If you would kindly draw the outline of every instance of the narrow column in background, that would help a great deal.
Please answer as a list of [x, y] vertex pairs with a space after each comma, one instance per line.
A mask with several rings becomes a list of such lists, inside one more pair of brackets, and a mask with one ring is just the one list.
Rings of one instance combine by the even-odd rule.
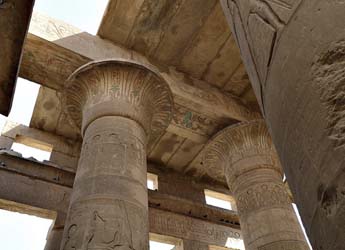
[[204, 160], [207, 167], [218, 167], [223, 169], [230, 189], [233, 193], [237, 205], [243, 238], [247, 250], [269, 250], [284, 249], [305, 250], [309, 249], [296, 215], [293, 209], [291, 200], [282, 180], [282, 172], [277, 155], [266, 127], [264, 121], [260, 120], [228, 127], [216, 135], [206, 147], [205, 151]]

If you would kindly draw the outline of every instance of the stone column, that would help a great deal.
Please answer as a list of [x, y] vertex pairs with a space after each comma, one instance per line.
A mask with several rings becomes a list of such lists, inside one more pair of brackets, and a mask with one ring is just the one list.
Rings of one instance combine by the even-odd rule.
[[234, 37], [241, 51], [241, 55], [255, 93], [278, 153], [307, 232], [314, 248], [332, 250], [343, 249], [345, 244], [345, 166], [344, 162], [345, 148], [345, 47], [345, 31], [344, 27], [345, 15], [344, 0], [220, 0]]
[[169, 124], [172, 116], [172, 96], [168, 85], [162, 78], [143, 66], [131, 62], [111, 61], [104, 61], [91, 63], [77, 70], [67, 81], [64, 96], [64, 104], [67, 112], [75, 124], [80, 127], [83, 138], [83, 144], [73, 189], [61, 247], [62, 250], [78, 249], [99, 250], [103, 249], [136, 250], [148, 250], [148, 216], [146, 150], [147, 146], [151, 147]]
[[64, 226], [66, 218], [66, 213], [64, 212], [57, 212], [57, 215], [55, 220], [52, 224], [47, 235], [46, 240], [46, 244], [44, 250], [60, 250], [62, 238], [63, 236]]
[[[209, 250], [209, 245], [205, 243], [199, 241], [195, 241], [189, 240], [184, 239], [183, 242], [183, 250]], [[174, 248], [173, 250], [175, 250]], [[178, 250], [177, 248], [176, 250]]]
[[293, 208], [289, 196], [282, 180], [282, 172], [279, 161], [264, 122], [260, 120], [228, 127], [215, 136], [205, 149], [204, 161], [207, 167], [217, 167], [223, 170], [230, 189], [233, 193], [237, 205], [243, 238], [247, 250], [273, 250], [284, 249], [305, 250], [309, 249]]
[[44, 250], [60, 250], [60, 248], [64, 227], [62, 226], [55, 226], [55, 225], [50, 228], [50, 229], [47, 236], [46, 243]]

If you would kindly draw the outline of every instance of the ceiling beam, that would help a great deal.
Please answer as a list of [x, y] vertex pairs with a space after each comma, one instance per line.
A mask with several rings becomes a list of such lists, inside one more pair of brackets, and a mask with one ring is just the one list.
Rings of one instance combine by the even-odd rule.
[[[199, 143], [204, 143], [215, 133], [221, 128], [238, 121], [245, 121], [257, 117], [257, 114], [253, 113], [241, 102], [239, 98], [226, 94], [204, 82], [193, 78], [174, 69], [160, 64], [155, 65], [142, 55], [136, 52], [118, 46], [110, 42], [84, 32], [81, 34], [67, 26], [63, 35], [52, 27], [62, 27], [66, 24], [57, 23], [53, 19], [49, 21], [34, 18], [31, 30], [34, 34], [29, 34], [25, 43], [22, 63], [20, 72], [20, 76], [60, 92], [62, 91], [65, 82], [72, 72], [81, 66], [91, 61], [109, 59], [132, 60], [144, 65], [160, 75], [166, 80], [170, 87], [174, 96], [175, 108], [174, 117], [168, 131], [189, 139]], [[46, 24], [47, 28], [42, 28]]]
[[[58, 212], [60, 214], [66, 214], [75, 176], [74, 172], [64, 170], [56, 166], [27, 159], [17, 156], [14, 152], [1, 150], [0, 153], [0, 161], [1, 165], [0, 172], [0, 188], [0, 199], [8, 200]], [[148, 191], [148, 204], [150, 208], [190, 217], [214, 224], [221, 227], [231, 228], [235, 230], [240, 228], [238, 215], [237, 213], [209, 206], [208, 205], [183, 199], [177, 196], [169, 195], [159, 191]], [[14, 192], [9, 192], [9, 190], [14, 190]], [[49, 196], [49, 199], [43, 198]]]

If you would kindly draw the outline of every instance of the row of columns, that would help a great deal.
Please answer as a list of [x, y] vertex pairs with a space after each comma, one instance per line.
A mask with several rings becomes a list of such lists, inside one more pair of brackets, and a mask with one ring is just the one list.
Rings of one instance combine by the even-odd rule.
[[[146, 149], [151, 146], [169, 125], [172, 115], [173, 100], [168, 84], [159, 76], [144, 66], [132, 62], [110, 61], [89, 63], [77, 70], [67, 81], [64, 96], [64, 104], [71, 119], [80, 129], [83, 139], [82, 149], [61, 244], [61, 250], [83, 249], [92, 250], [112, 249], [121, 250], [148, 250], [148, 204], [146, 182]], [[301, 250], [308, 249], [289, 198], [282, 181], [282, 171], [267, 130], [263, 121], [254, 121], [227, 128], [212, 139], [205, 149], [205, 160], [207, 167], [222, 167], [237, 203], [246, 250], [295, 249]]]

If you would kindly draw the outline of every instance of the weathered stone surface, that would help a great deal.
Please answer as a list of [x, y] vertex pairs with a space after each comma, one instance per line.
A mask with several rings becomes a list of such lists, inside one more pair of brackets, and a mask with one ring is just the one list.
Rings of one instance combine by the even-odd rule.
[[128, 117], [135, 121], [147, 132], [149, 148], [156, 141], [168, 126], [172, 118], [173, 100], [169, 87], [166, 83], [163, 78], [149, 70], [144, 66], [128, 61], [104, 61], [102, 62], [90, 63], [77, 70], [67, 81], [64, 91], [64, 104], [67, 112], [77, 126], [81, 128], [83, 136], [86, 129], [92, 121], [104, 116], [119, 116]]
[[[3, 143], [1, 144], [1, 148], [9, 150], [11, 149], [12, 143], [22, 136], [28, 138], [39, 141], [43, 144], [48, 144], [52, 146], [52, 150], [50, 160], [51, 163], [57, 165], [61, 168], [71, 171], [76, 170], [78, 159], [79, 159], [81, 144], [78, 140], [74, 140], [36, 129], [27, 127], [23, 125], [13, 122], [7, 121], [4, 126], [0, 139]], [[35, 145], [30, 145], [36, 148]]]
[[[201, 79], [210, 66], [210, 58], [214, 58], [217, 57], [221, 46], [225, 46], [225, 45], [230, 39], [229, 39], [231, 32], [227, 25], [220, 3], [215, 5], [200, 31], [186, 50], [182, 58], [181, 63], [179, 69], [184, 72], [188, 72], [194, 77]], [[223, 67], [227, 67], [229, 74], [233, 74], [232, 73], [228, 64]], [[237, 47], [235, 51], [239, 51]], [[239, 61], [240, 59], [239, 55], [238, 57]]]
[[129, 38], [129, 36], [132, 32], [132, 28], [143, 5], [144, 0], [135, 0], [130, 2], [126, 1], [116, 1], [110, 0], [108, 6], [106, 10], [100, 27], [98, 31], [98, 36], [104, 37], [107, 32], [111, 30], [111, 34], [109, 34], [113, 39], [108, 40], [117, 40], [119, 44], [124, 44]]
[[15, 154], [15, 152], [6, 150], [1, 150], [0, 153], [1, 169], [18, 174], [27, 176], [31, 176], [39, 180], [43, 180], [49, 182], [61, 185], [65, 187], [72, 187], [74, 179], [75, 173], [56, 167], [56, 165], [46, 162], [44, 163], [29, 159], [23, 159], [22, 161], [18, 161], [19, 155]]
[[[111, 0], [100, 27], [98, 34], [103, 38], [127, 48], [143, 54], [158, 65], [175, 66], [178, 70], [198, 79], [206, 81], [211, 85], [226, 91], [233, 85], [229, 80], [241, 63], [240, 53], [224, 17], [219, 0], [210, 0], [202, 2], [195, 0], [178, 0], [174, 1], [164, 0], [159, 1], [151, 0], [136, 0], [129, 3], [115, 0]], [[228, 87], [224, 88], [226, 83]]]
[[[210, 186], [195, 181], [186, 176], [182, 176], [176, 173], [169, 171], [165, 173], [151, 166], [150, 171], [159, 175], [159, 192], [155, 191], [149, 192], [149, 215], [156, 218], [156, 212], [161, 224], [158, 229], [153, 229], [150, 224], [150, 231], [159, 233], [160, 228], [165, 227], [164, 231], [167, 236], [171, 236], [180, 237], [186, 240], [204, 242], [199, 244], [214, 244], [220, 246], [224, 246], [224, 241], [227, 235], [237, 237], [239, 235], [230, 232], [238, 232], [238, 225], [227, 223], [226, 220], [233, 220], [238, 221], [237, 216], [231, 215], [228, 211], [205, 205], [201, 198], [205, 188], [210, 188]], [[53, 234], [47, 237], [53, 242], [48, 242], [47, 247], [59, 247], [52, 243], [59, 241], [58, 237], [63, 235], [59, 234], [58, 229], [64, 226], [66, 214], [72, 190], [73, 183], [73, 179], [67, 177], [63, 170], [58, 169], [54, 166], [45, 165], [44, 169], [40, 163], [5, 154], [0, 154], [0, 160], [3, 166], [0, 169], [0, 176], [4, 177], [4, 181], [0, 182], [0, 199], [5, 199], [57, 212], [58, 216], [52, 229]], [[177, 234], [182, 226], [186, 231], [192, 225], [196, 225], [194, 229], [203, 228], [207, 227], [207, 231], [199, 231], [189, 234]], [[172, 183], [176, 183], [179, 187], [184, 188], [185, 197], [180, 197], [177, 189], [168, 190]], [[170, 225], [165, 222], [173, 220], [172, 218], [177, 218], [177, 224]], [[219, 191], [225, 191], [220, 187], [211, 186]], [[211, 232], [216, 234], [209, 239], [208, 236]], [[45, 215], [33, 213], [36, 215], [45, 216]], [[9, 190], [14, 190], [14, 192], [9, 192]], [[174, 226], [178, 226], [177, 230]], [[194, 197], [198, 194], [199, 197]], [[189, 185], [191, 182], [193, 186]]]
[[[150, 209], [150, 231], [154, 233], [163, 234], [169, 235], [177, 238], [197, 241], [208, 244], [212, 245], [225, 246], [226, 242], [229, 238], [242, 239], [241, 232], [238, 230], [223, 226], [211, 224], [200, 220], [193, 219], [190, 217], [164, 212], [156, 209]], [[169, 214], [171, 216], [165, 216]]]
[[[38, 99], [38, 103], [47, 102], [54, 102], [57, 111], [61, 109], [60, 98], [60, 92], [64, 88], [63, 84], [71, 73], [79, 67], [91, 60], [98, 60], [108, 58], [123, 58], [123, 60], [131, 60], [132, 57], [139, 62], [143, 62], [144, 65], [149, 65], [167, 81], [172, 90], [175, 102], [176, 112], [174, 112], [174, 118], [169, 127], [169, 131], [198, 143], [204, 143], [208, 140], [209, 136], [217, 132], [218, 127], [224, 127], [231, 124], [237, 120], [249, 120], [259, 115], [254, 113], [241, 104], [240, 100], [233, 96], [229, 96], [210, 86], [171, 69], [167, 72], [159, 70], [137, 55], [96, 38], [82, 34], [78, 34], [78, 37], [70, 37], [71, 42], [58, 41], [66, 47], [62, 47], [48, 42], [29, 34], [23, 56], [23, 61], [21, 69], [21, 76], [28, 79], [39, 83], [47, 87], [57, 90], [57, 92], [45, 90], [40, 91]], [[41, 105], [37, 105], [33, 115], [32, 125], [40, 129], [54, 130], [59, 134], [71, 138], [77, 138], [78, 134], [76, 130], [67, 123], [62, 112], [57, 112], [52, 116], [47, 117], [47, 113], [52, 112]], [[72, 48], [75, 52], [68, 50]], [[81, 56], [77, 53], [79, 53], [85, 56]], [[55, 122], [56, 118], [60, 120]], [[45, 34], [49, 38], [49, 34]]]
[[0, 56], [1, 60], [0, 77], [0, 114], [7, 116], [10, 111], [12, 101], [12, 97], [14, 93], [15, 85], [17, 79], [18, 69], [20, 64], [22, 49], [28, 28], [34, 3], [34, 0], [20, 1], [22, 0], [8, 0], [0, 2], [0, 39], [1, 43]]
[[[230, 226], [234, 228], [239, 228], [239, 223], [237, 213], [211, 206], [205, 205], [204, 188], [211, 189], [225, 193], [229, 191], [223, 187], [201, 182], [198, 182], [194, 179], [169, 170], [160, 170], [155, 166], [149, 163], [148, 168], [149, 172], [157, 174], [159, 179], [159, 191], [153, 191], [149, 190], [148, 197], [148, 201], [149, 207], [180, 214], [222, 225]], [[68, 188], [72, 189], [75, 176], [75, 172], [69, 172], [47, 162], [43, 163], [23, 158], [12, 151], [7, 151], [3, 150], [0, 155], [1, 169], [2, 172], [10, 173], [12, 177], [18, 175], [24, 176], [29, 179], [41, 181], [48, 186], [52, 184], [56, 187], [62, 186], [64, 188]], [[14, 192], [10, 199], [16, 201], [18, 195]], [[48, 209], [42, 200], [39, 207]], [[32, 194], [34, 186], [26, 191]], [[9, 182], [5, 182], [4, 185], [8, 185]], [[33, 203], [37, 198], [34, 196]], [[32, 203], [27, 204], [32, 206]], [[14, 186], [9, 188], [16, 188]], [[29, 202], [27, 199], [25, 202]], [[15, 185], [14, 181], [12, 184]]]
[[60, 20], [57, 22], [52, 21], [52, 18], [42, 13], [36, 12], [36, 11], [32, 13], [32, 16], [29, 28], [29, 33], [34, 34], [45, 34], [45, 39], [49, 41], [54, 41], [70, 36], [75, 35], [82, 32], [81, 30], [67, 23]]
[[296, 0], [286, 1], [222, 0], [224, 10], [237, 41], [252, 84], [278, 152], [293, 194], [302, 216], [308, 234], [315, 249], [343, 249], [345, 226], [344, 228], [345, 208], [344, 184], [345, 180], [343, 158], [344, 154], [343, 139], [344, 96], [343, 92], [344, 66], [344, 44], [345, 32], [343, 28], [344, 16], [344, 1], [310, 1]]
[[57, 218], [58, 223], [64, 223], [68, 206], [68, 201], [70, 200], [71, 188], [36, 178], [33, 176], [28, 177], [23, 174], [19, 174], [13, 171], [7, 171], [1, 168], [0, 183], [0, 199], [11, 201], [31, 206], [45, 209], [56, 212], [61, 216]]
[[229, 187], [232, 191], [236, 201], [237, 208], [239, 213], [244, 242], [247, 250], [288, 248], [308, 250], [308, 246], [305, 239], [295, 213], [292, 207], [291, 201], [282, 180], [283, 176], [278, 157], [265, 124], [263, 120], [258, 120], [229, 127], [217, 134], [205, 148], [204, 157], [204, 164], [209, 168], [219, 168], [219, 171], [225, 174]]
[[183, 249], [186, 250], [209, 250], [209, 245], [201, 242], [197, 241], [184, 240], [183, 243]]
[[[79, 33], [64, 23], [51, 18], [42, 23], [40, 21], [40, 14], [38, 17], [33, 19], [30, 28], [30, 33], [36, 36], [29, 36], [29, 40], [40, 37], [41, 44], [44, 40], [53, 41], [55, 42], [53, 44], [61, 46], [61, 48], [69, 50], [70, 51], [61, 51], [60, 54], [65, 54], [69, 57], [77, 59], [78, 55], [89, 59], [89, 61], [94, 60], [105, 60], [111, 58], [136, 61], [141, 64], [143, 64], [152, 70], [158, 73], [161, 73], [163, 77], [169, 84], [174, 95], [180, 95], [182, 94], [178, 92], [175, 94], [175, 89], [177, 90], [186, 84], [194, 86], [195, 92], [200, 88], [211, 94], [208, 95], [199, 90], [197, 95], [193, 98], [188, 100], [201, 104], [205, 109], [208, 105], [204, 104], [204, 102], [210, 99], [212, 95], [213, 95], [225, 102], [232, 102], [230, 97], [225, 95], [221, 92], [214, 88], [210, 88], [210, 84], [204, 82], [202, 87], [198, 82], [201, 80], [197, 78], [191, 78], [189, 74], [184, 74], [181, 72], [175, 72], [173, 67], [168, 65], [151, 61], [143, 55], [135, 51], [118, 46], [106, 40], [101, 39], [97, 36], [93, 36], [85, 32]], [[221, 102], [217, 102], [220, 110], [228, 110], [228, 112], [232, 109], [237, 110], [236, 103], [227, 103], [226, 107], [221, 108]], [[59, 33], [61, 39], [57, 40], [55, 33], [52, 34], [53, 27], [58, 27], [68, 31], [63, 33]], [[72, 64], [71, 66], [74, 70], [87, 62], [82, 62], [74, 69]], [[62, 80], [62, 84], [66, 80], [69, 74], [66, 74]], [[29, 44], [27, 47], [28, 52], [32, 51], [30, 47], [34, 45]], [[232, 58], [232, 61], [240, 62], [238, 54], [236, 60]], [[34, 55], [38, 55], [39, 51], [35, 51]], [[55, 50], [60, 50], [59, 47], [55, 47]], [[37, 58], [37, 62], [43, 59]], [[40, 84], [46, 84], [43, 80]], [[32, 58], [29, 53], [28, 58]], [[232, 98], [237, 99], [234, 95]], [[222, 59], [224, 63], [226, 59]], [[43, 66], [41, 70], [45, 70]], [[30, 68], [30, 65], [25, 66]], [[195, 101], [199, 98], [199, 101]]]
[[47, 236], [46, 240], [46, 244], [44, 250], [60, 250], [61, 241], [63, 234], [63, 230], [64, 230], [63, 226], [58, 226], [53, 224], [50, 229]]
[[79, 161], [61, 246], [63, 250], [84, 248], [91, 249], [103, 249], [114, 248], [143, 250], [148, 248], [148, 206], [146, 180], [147, 176], [146, 157], [146, 147], [153, 145], [168, 126], [171, 120], [173, 100], [168, 84], [158, 75], [141, 65], [129, 62], [111, 60], [99, 62], [94, 62], [81, 67], [68, 78], [63, 94], [64, 102], [64, 108], [75, 124], [80, 128], [83, 139], [82, 151]]
[[[150, 160], [155, 160], [183, 172], [199, 152], [206, 141], [220, 129], [241, 120], [249, 120], [257, 116], [242, 106], [241, 101], [234, 96], [211, 87], [209, 83], [201, 81], [160, 62], [154, 62], [135, 51], [118, 46], [108, 41], [80, 31], [70, 25], [39, 14], [35, 14], [30, 26], [30, 32], [34, 35], [29, 35], [24, 55], [21, 75], [58, 91], [42, 88], [40, 92], [31, 125], [36, 128], [59, 134], [69, 138], [78, 139], [80, 136], [77, 130], [67, 121], [66, 116], [61, 109], [61, 95], [60, 90], [64, 88], [63, 84], [72, 71], [91, 60], [103, 60], [107, 58], [121, 58], [125, 60], [133, 60], [144, 64], [153, 70], [160, 73], [169, 84], [173, 93], [175, 105], [173, 119], [168, 128], [168, 132], [179, 136], [175, 140], [181, 142], [174, 144], [175, 152], [164, 152], [160, 148], [166, 140], [160, 140], [155, 147], [155, 151], [148, 150], [149, 155], [154, 155]], [[217, 84], [221, 85], [224, 81], [237, 72], [240, 61], [238, 50], [235, 45], [233, 38], [227, 39], [230, 34], [218, 2], [214, 1], [203, 7], [199, 14], [206, 23], [197, 25], [189, 23], [189, 29], [196, 30], [200, 25], [200, 32], [196, 34], [191, 44], [192, 55], [189, 60], [194, 62], [190, 67], [195, 67], [194, 55], [205, 60], [203, 63], [208, 75], [218, 76]], [[153, 16], [157, 14], [157, 20], [165, 19], [169, 20], [169, 16], [161, 16], [159, 11], [179, 14], [187, 23], [192, 20], [193, 11], [187, 7], [198, 5], [198, 2], [185, 3], [182, 7], [180, 3], [171, 3], [171, 6], [179, 6], [183, 8], [174, 10], [167, 8], [169, 2], [161, 2], [158, 7], [154, 1], [144, 1], [139, 9], [140, 1], [128, 7], [131, 14], [127, 18], [134, 18], [136, 11], [139, 15], [130, 33], [130, 37], [148, 36], [148, 40], [152, 41], [151, 36], [155, 36], [155, 30], [151, 29]], [[126, 3], [115, 4], [111, 1], [99, 33], [105, 31], [112, 26], [110, 19], [116, 20], [117, 26], [114, 31], [126, 24], [117, 22], [125, 19], [120, 12]], [[204, 42], [204, 40], [210, 34], [223, 37], [222, 41], [215, 44], [211, 38]], [[139, 45], [144, 43], [129, 39], [128, 42], [134, 42]], [[214, 63], [208, 64], [208, 58], [214, 58]], [[139, 28], [146, 23], [148, 30]], [[159, 29], [163, 27], [164, 23], [159, 23]], [[222, 49], [217, 47], [226, 42]], [[229, 64], [236, 72], [229, 70]], [[205, 49], [210, 53], [205, 57]], [[242, 84], [240, 75], [238, 82]], [[169, 150], [169, 145], [163, 147]], [[116, 18], [111, 14], [117, 13]], [[51, 44], [44, 40], [53, 41]], [[224, 30], [227, 35], [224, 39]], [[173, 22], [178, 23], [178, 18]], [[150, 10], [154, 11], [150, 15]], [[120, 39], [120, 35], [115, 37]]]
[[79, 248], [83, 246], [90, 248], [111, 248], [117, 246], [121, 246], [127, 249], [146, 249], [148, 244], [147, 205], [146, 173], [145, 150], [145, 131], [135, 122], [123, 117], [110, 116], [97, 119], [89, 125], [84, 136], [82, 151], [76, 178], [74, 183], [67, 222], [65, 226], [64, 239], [62, 243], [62, 249], [68, 249]]
[[[74, 236], [79, 237], [76, 244], [93, 248], [107, 248], [111, 239], [126, 248], [147, 248], [147, 207], [179, 214], [172, 223], [183, 221], [168, 232], [176, 236], [178, 232], [189, 240], [185, 245], [192, 248], [204, 248], [206, 244], [224, 244], [223, 238], [218, 241], [205, 235], [216, 225], [238, 227], [236, 215], [205, 206], [202, 190], [205, 186], [194, 185], [195, 178], [207, 182], [209, 187], [230, 193], [224, 189], [225, 177], [237, 201], [244, 234], [249, 249], [305, 249], [305, 244], [290, 206], [291, 200], [281, 179], [282, 175], [278, 159], [265, 127], [253, 126], [254, 122], [224, 130], [203, 150], [204, 143], [220, 130], [239, 121], [248, 121], [258, 117], [249, 107], [256, 110], [258, 100], [279, 153], [290, 185], [316, 249], [343, 249], [344, 217], [344, 108], [344, 0], [331, 1], [275, 0], [222, 0], [222, 6], [232, 29], [230, 34], [218, 1], [166, 1], [140, 0], [131, 2], [114, 0], [110, 2], [99, 32], [107, 40], [81, 32], [70, 25], [39, 15], [35, 16], [30, 29], [36, 35], [28, 35], [20, 75], [50, 88], [42, 88], [31, 126], [60, 136], [43, 133], [20, 126], [12, 127], [0, 140], [0, 145], [8, 150], [14, 140], [34, 146], [54, 146], [51, 162], [42, 164], [32, 159], [17, 164], [18, 153], [7, 151], [1, 154], [3, 197], [18, 196], [18, 201], [29, 202], [32, 198], [36, 204], [48, 207], [55, 206], [59, 216], [55, 229], [65, 222], [64, 202], [69, 201], [69, 195], [55, 187], [71, 188], [79, 154], [81, 137], [85, 135], [83, 147], [63, 247], [74, 247]], [[148, 200], [145, 184], [146, 156], [150, 159], [194, 178], [181, 181], [170, 172], [162, 175], [161, 192], [151, 192]], [[115, 58], [117, 63], [92, 63], [78, 70], [66, 84], [66, 80], [75, 70], [89, 62]], [[16, 1], [0, 1], [0, 12], [19, 9], [7, 8]], [[28, 140], [22, 133], [48, 141], [42, 144]], [[13, 22], [13, 31], [21, 31], [14, 26], [24, 19], [16, 18]], [[82, 129], [81, 133], [68, 119], [68, 112], [75, 124]], [[29, 189], [33, 191], [25, 197], [19, 193]], [[15, 48], [16, 55], [10, 60], [17, 60], [21, 51]], [[141, 218], [126, 218], [127, 212]], [[206, 220], [212, 224], [211, 229], [203, 224]], [[3, 33], [6, 48], [8, 32]], [[244, 67], [235, 43], [239, 45]], [[18, 185], [12, 194], [9, 186]], [[208, 152], [206, 159], [201, 159], [204, 151]], [[4, 96], [1, 100], [8, 101], [11, 96]], [[198, 220], [188, 224], [192, 216]], [[81, 221], [79, 225], [74, 225], [73, 220]], [[41, 190], [48, 184], [47, 190]]]
[[29, 215], [38, 216], [42, 218], [51, 219], [55, 219], [58, 217], [56, 212], [54, 211], [48, 210], [44, 208], [36, 207], [31, 206], [31, 205], [20, 203], [13, 201], [9, 200], [5, 200], [0, 198], [0, 209], [1, 209], [13, 212], [24, 213]]
[[[44, 40], [30, 35], [24, 55], [24, 61], [22, 71], [23, 76], [38, 81], [48, 87], [63, 90], [62, 84], [73, 69], [85, 63], [85, 59], [82, 55], [92, 60], [98, 60], [106, 58], [119, 57], [125, 60], [133, 59], [147, 65], [162, 75], [172, 89], [174, 100], [174, 107], [173, 118], [168, 128], [168, 132], [178, 136], [175, 140], [166, 141], [163, 136], [152, 149], [148, 149], [149, 159], [161, 163], [165, 163], [170, 167], [183, 171], [201, 150], [205, 142], [220, 129], [232, 124], [240, 120], [249, 120], [256, 116], [241, 106], [237, 99], [211, 87], [206, 83], [190, 77], [175, 70], [162, 68], [157, 69], [145, 58], [139, 54], [114, 45], [109, 42], [85, 33], [80, 33], [61, 38], [48, 46], [43, 45]], [[40, 92], [31, 123], [33, 127], [62, 135], [69, 138], [80, 138], [79, 131], [73, 127], [67, 119], [61, 108], [61, 92], [42, 87]], [[31, 31], [47, 40], [53, 40], [57, 37], [54, 32], [47, 32], [38, 24], [32, 23]], [[52, 30], [51, 23], [64, 28], [63, 24], [50, 19], [45, 29]], [[176, 150], [163, 152], [162, 147], [169, 149], [171, 143]], [[48, 51], [53, 58], [46, 63], [47, 55], [44, 51]], [[63, 68], [59, 63], [55, 64], [60, 59], [66, 61]], [[63, 33], [62, 36], [74, 33], [66, 28], [67, 32]], [[174, 143], [176, 140], [183, 144]], [[36, 64], [41, 61], [45, 64]], [[55, 45], [59, 43], [62, 47]], [[65, 72], [63, 76], [60, 72]]]

